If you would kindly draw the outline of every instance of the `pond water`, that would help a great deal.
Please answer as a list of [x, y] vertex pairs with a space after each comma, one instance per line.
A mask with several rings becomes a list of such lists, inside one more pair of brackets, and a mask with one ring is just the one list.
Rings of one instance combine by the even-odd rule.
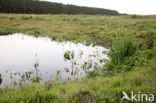
[[[108, 58], [106, 54], [103, 52], [108, 51], [108, 49], [104, 48], [101, 46], [94, 46], [94, 48], [91, 44], [90, 46], [85, 46], [84, 44], [78, 43], [66, 42], [62, 42], [52, 41], [50, 38], [46, 37], [38, 37], [38, 38], [19, 33], [17, 33], [10, 35], [6, 35], [0, 36], [0, 72], [2, 75], [3, 83], [2, 81], [1, 87], [5, 86], [11, 83], [15, 80], [19, 80], [19, 77], [16, 75], [11, 75], [17, 73], [22, 73], [30, 71], [34, 71], [37, 69], [39, 73], [38, 74], [42, 79], [42, 81], [46, 81], [50, 79], [55, 79], [59, 70], [61, 77], [62, 81], [70, 77], [72, 78], [71, 71], [72, 68], [77, 68], [79, 73], [78, 77], [84, 77], [85, 73], [83, 72], [82, 67], [83, 66], [89, 62], [89, 61], [92, 62], [92, 66], [89, 66], [92, 70], [94, 65], [101, 67], [104, 65], [104, 62], [100, 62], [101, 59], [106, 59]], [[74, 57], [70, 60], [65, 60], [64, 55], [65, 51], [66, 52], [70, 51], [74, 52]], [[35, 69], [35, 64], [37, 64], [37, 66]], [[14, 78], [10, 77], [14, 76]], [[75, 64], [77, 65], [72, 65]]]

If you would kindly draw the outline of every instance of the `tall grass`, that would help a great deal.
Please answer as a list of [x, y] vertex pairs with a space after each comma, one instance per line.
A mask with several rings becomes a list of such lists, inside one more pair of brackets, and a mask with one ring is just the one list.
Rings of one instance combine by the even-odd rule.
[[139, 49], [139, 44], [141, 44], [132, 37], [128, 36], [123, 36], [125, 37], [118, 37], [114, 38], [113, 42], [112, 43], [112, 47], [109, 54], [111, 60], [111, 64], [112, 63], [116, 65], [122, 63], [125, 57], [132, 56], [135, 52], [136, 51]]

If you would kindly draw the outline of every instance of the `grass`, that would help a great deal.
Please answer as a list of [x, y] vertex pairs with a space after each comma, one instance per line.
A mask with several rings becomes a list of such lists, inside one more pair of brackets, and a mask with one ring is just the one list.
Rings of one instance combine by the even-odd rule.
[[36, 36], [48, 36], [53, 39], [56, 40], [62, 41], [63, 40], [67, 40], [77, 42], [82, 42], [86, 41], [86, 44], [94, 43], [98, 45], [103, 45], [109, 48], [113, 37], [119, 34], [126, 35], [130, 34], [134, 34], [135, 37], [143, 35], [147, 35], [154, 34], [156, 33], [156, 25], [155, 27], [156, 21], [156, 16], [142, 16], [138, 18], [134, 18], [130, 16], [106, 16], [96, 15], [94, 16], [82, 15], [37, 15], [17, 14], [0, 14], [0, 34], [4, 34], [11, 33], [20, 32]]
[[[155, 93], [156, 95], [156, 87], [155, 89], [156, 81], [156, 77], [155, 79], [156, 74], [156, 70], [152, 69], [153, 68], [146, 66], [148, 67], [136, 67], [131, 71], [125, 74], [126, 73], [121, 73], [113, 76], [101, 77], [97, 77], [94, 79], [90, 78], [85, 81], [77, 81], [62, 83], [60, 84], [56, 82], [48, 82], [48, 83], [44, 85], [38, 84], [25, 85], [19, 88], [12, 89], [10, 88], [6, 88], [0, 89], [1, 94], [0, 95], [0, 102], [3, 103], [54, 103], [103, 103], [119, 103], [121, 102], [121, 98], [122, 92], [123, 90], [129, 93], [132, 91], [138, 92], [139, 91], [142, 93]], [[93, 101], [94, 102], [89, 102], [89, 101]]]
[[[122, 91], [124, 91], [129, 94], [131, 91], [145, 93], [152, 93], [156, 95], [156, 55], [156, 16], [138, 16], [134, 15], [130, 16], [105, 16], [97, 15], [93, 16], [83, 15], [29, 15], [17, 14], [19, 15], [11, 14], [0, 14], [0, 34], [3, 34], [19, 32], [26, 33], [30, 35], [41, 36], [48, 36], [55, 40], [68, 40], [76, 42], [82, 42], [86, 41], [86, 44], [93, 43], [97, 45], [112, 46], [112, 48], [110, 51], [110, 60], [107, 61], [100, 75], [93, 72], [90, 77], [82, 80], [68, 81], [66, 82], [50, 81], [43, 84], [38, 83], [26, 84], [21, 85], [19, 88], [9, 88], [11, 87], [0, 88], [0, 103], [122, 103], [129, 103], [129, 101], [121, 101]], [[73, 54], [68, 51], [64, 55], [67, 59], [71, 59]]]
[[112, 47], [109, 55], [110, 55], [111, 62], [115, 65], [117, 65], [121, 63], [122, 63], [122, 62], [126, 57], [131, 56], [139, 49], [139, 45], [140, 45], [138, 41], [134, 40], [136, 39], [129, 36], [125, 36], [127, 37], [118, 37], [114, 39], [112, 43]]

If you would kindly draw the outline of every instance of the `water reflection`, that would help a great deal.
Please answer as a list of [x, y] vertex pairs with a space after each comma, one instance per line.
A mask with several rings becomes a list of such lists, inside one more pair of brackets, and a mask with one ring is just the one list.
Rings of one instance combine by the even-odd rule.
[[[59, 71], [62, 79], [67, 79], [67, 78], [72, 76], [71, 72], [73, 68], [78, 70], [79, 74], [78, 76], [84, 76], [84, 74], [81, 68], [85, 68], [83, 66], [89, 62], [91, 61], [92, 63], [92, 68], [94, 64], [95, 65], [101, 66], [105, 63], [99, 63], [100, 59], [107, 58], [107, 55], [102, 52], [108, 50], [100, 46], [96, 46], [92, 47], [90, 44], [90, 46], [86, 46], [80, 43], [76, 44], [71, 42], [62, 42], [52, 41], [47, 37], [40, 37], [36, 38], [32, 36], [25, 35], [20, 33], [15, 33], [17, 34], [10, 35], [0, 36], [0, 72], [2, 75], [3, 81], [1, 86], [7, 85], [11, 83], [10, 74], [13, 73], [11, 74], [18, 73], [16, 72], [22, 73], [35, 70], [34, 64], [37, 62], [38, 64], [39, 75], [41, 76], [42, 80], [42, 81], [46, 81], [50, 79], [55, 79], [57, 76], [57, 74]], [[74, 53], [74, 58], [71, 60], [65, 60], [64, 55], [66, 51], [73, 51]], [[19, 76], [15, 76], [14, 78], [15, 80], [19, 80]], [[76, 63], [76, 65], [72, 64]]]

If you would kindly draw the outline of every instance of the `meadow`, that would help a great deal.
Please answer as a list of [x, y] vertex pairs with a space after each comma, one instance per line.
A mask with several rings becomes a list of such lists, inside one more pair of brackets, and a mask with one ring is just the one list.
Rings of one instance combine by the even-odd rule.
[[95, 45], [101, 45], [110, 49], [108, 53], [110, 59], [106, 61], [100, 61], [106, 63], [101, 70], [95, 69], [87, 74], [87, 78], [80, 80], [76, 80], [63, 82], [55, 81], [50, 80], [44, 84], [34, 82], [31, 84], [24, 84], [17, 88], [9, 88], [11, 87], [0, 88], [0, 103], [127, 103], [132, 102], [125, 100], [121, 101], [121, 97], [123, 96], [122, 91], [124, 91], [129, 94], [133, 91], [136, 93], [143, 93], [156, 94], [156, 53], [156, 16], [149, 16], [127, 15], [116, 16], [88, 15], [50, 15], [16, 14], [0, 14], [0, 35], [5, 35], [18, 32], [36, 36], [49, 36], [52, 40], [61, 41], [65, 41], [80, 42], [88, 45], [92, 43]]
[[60, 41], [65, 40], [77, 42], [82, 42], [86, 41], [87, 44], [93, 43], [99, 45], [103, 45], [109, 47], [110, 47], [112, 38], [119, 34], [122, 35], [132, 35], [136, 37], [138, 37], [141, 35], [148, 35], [155, 34], [156, 32], [156, 26], [155, 28], [156, 20], [156, 16], [108, 16], [94, 15], [96, 16], [88, 15], [34, 15], [28, 14], [30, 15], [18, 14], [1, 14], [0, 17], [0, 34], [5, 34], [19, 32], [28, 34], [36, 36], [48, 36], [54, 40], [58, 40]]

